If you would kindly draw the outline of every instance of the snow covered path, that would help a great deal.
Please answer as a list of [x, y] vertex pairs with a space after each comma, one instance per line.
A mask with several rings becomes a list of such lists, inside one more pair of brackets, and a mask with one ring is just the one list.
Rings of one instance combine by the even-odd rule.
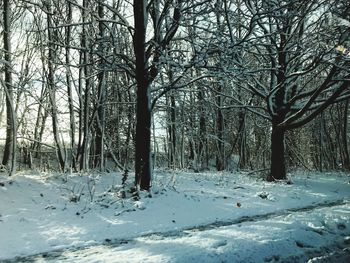
[[[339, 200], [331, 202], [325, 202], [295, 209], [290, 209], [249, 217], [245, 216], [231, 221], [220, 221], [181, 230], [146, 234], [132, 239], [110, 240], [104, 244], [83, 248], [72, 248], [8, 260], [3, 262], [308, 262], [350, 262], [350, 229], [344, 224], [343, 218], [350, 215], [350, 200]], [[280, 235], [280, 239], [275, 238]]]
[[0, 176], [0, 262], [200, 262], [306, 262], [310, 259], [315, 258], [313, 262], [349, 262], [350, 226], [350, 187], [348, 175], [339, 173], [301, 173], [293, 175], [293, 185], [269, 183], [242, 174], [224, 173], [196, 173], [157, 171], [152, 198], [144, 196], [140, 201], [135, 201], [131, 198], [122, 199], [118, 197], [120, 174], [88, 175], [26, 174], [16, 176], [11, 180]]

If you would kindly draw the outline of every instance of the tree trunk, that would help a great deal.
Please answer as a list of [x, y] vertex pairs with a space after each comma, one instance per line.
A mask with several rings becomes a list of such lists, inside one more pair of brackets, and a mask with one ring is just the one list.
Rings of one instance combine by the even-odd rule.
[[[90, 138], [89, 125], [90, 102], [90, 80], [88, 80], [89, 76], [87, 76], [89, 71], [85, 68], [84, 73], [86, 79], [85, 88], [83, 112], [83, 131], [84, 129], [83, 136], [81, 149], [80, 158], [80, 168], [81, 170], [85, 170], [89, 168], [89, 161], [88, 163], [89, 155], [89, 142]], [[89, 66], [84, 66], [87, 67]]]
[[344, 161], [343, 165], [345, 170], [349, 171], [350, 169], [350, 160], [349, 153], [347, 136], [348, 130], [348, 114], [349, 104], [350, 100], [348, 98], [345, 102], [344, 112], [343, 121], [343, 127], [342, 136], [344, 157]]
[[169, 104], [170, 109], [168, 114], [170, 115], [168, 118], [169, 122], [168, 126], [169, 140], [169, 148], [168, 146], [169, 152], [169, 168], [175, 169], [177, 161], [176, 159], [177, 157], [176, 145], [177, 141], [176, 132], [176, 105], [175, 98], [174, 94], [170, 94], [170, 106]]
[[150, 139], [151, 137], [151, 113], [149, 101], [148, 97], [149, 95], [147, 91], [148, 89], [147, 85], [142, 87], [140, 84], [137, 91], [137, 109], [136, 116], [137, 120], [136, 127], [136, 142], [135, 165], [135, 183], [140, 186], [140, 190], [149, 190], [151, 185], [151, 147]]
[[198, 92], [199, 114], [199, 132], [198, 153], [198, 159], [196, 160], [197, 166], [196, 168], [201, 169], [199, 170], [207, 169], [209, 165], [208, 147], [207, 132], [207, 126], [205, 110], [204, 103], [206, 102], [204, 101], [205, 95], [202, 87], [198, 87]]
[[238, 168], [240, 169], [244, 169], [247, 167], [248, 161], [248, 156], [246, 140], [246, 113], [244, 109], [240, 109], [238, 115], [238, 122], [237, 141], [237, 145], [239, 157], [239, 161]]
[[[129, 163], [130, 147], [131, 149], [130, 145], [129, 145], [132, 139], [132, 135], [135, 134], [134, 131], [134, 116], [135, 110], [134, 112], [134, 107], [128, 107], [127, 115], [129, 120], [127, 127], [127, 133], [125, 142], [124, 153], [125, 151], [124, 158], [124, 166], [126, 170], [127, 168]], [[128, 91], [128, 99], [130, 103], [132, 100], [130, 91]]]
[[136, 60], [136, 77], [137, 85], [136, 124], [135, 169], [135, 185], [139, 186], [141, 190], [149, 190], [151, 186], [151, 128], [151, 107], [150, 103], [151, 99], [150, 88], [146, 55], [146, 36], [147, 18], [146, 9], [147, 5], [146, 1], [134, 0], [134, 21], [135, 25], [134, 38], [134, 49]]
[[[99, 46], [100, 65], [98, 77], [98, 92], [97, 109], [96, 128], [95, 147], [94, 166], [95, 168], [99, 167], [100, 171], [104, 171], [104, 149], [103, 144], [105, 133], [105, 111], [106, 89], [106, 80], [107, 76], [105, 66], [105, 62], [103, 62], [105, 58], [105, 45], [104, 41], [105, 33], [105, 26], [103, 21], [99, 21], [99, 37], [101, 38], [101, 42]], [[104, 10], [103, 5], [99, 2], [98, 9], [98, 13], [101, 20], [104, 18]]]
[[285, 131], [277, 128], [277, 124], [273, 124], [271, 138], [271, 164], [270, 173], [268, 177], [268, 181], [285, 180], [286, 178], [285, 153], [285, 145], [284, 141], [285, 135]]
[[322, 112], [319, 119], [319, 131], [318, 135], [319, 145], [319, 156], [318, 160], [319, 165], [319, 169], [322, 173], [324, 165], [324, 132], [323, 134], [324, 128], [324, 115]]
[[[83, 107], [84, 103], [83, 94], [83, 87], [84, 83], [83, 82], [84, 72], [84, 68], [85, 67], [81, 66], [79, 67], [78, 80], [78, 98], [79, 102], [78, 117], [79, 121], [78, 122], [78, 134], [77, 151], [76, 162], [77, 162], [82, 159], [81, 158], [83, 143], [83, 133], [84, 135], [83, 122], [84, 118], [83, 117]], [[80, 51], [79, 54], [79, 65], [83, 65], [84, 59], [84, 55], [85, 51]], [[83, 41], [83, 35], [81, 38], [81, 45], [83, 46], [84, 42]], [[80, 170], [81, 168], [81, 162], [80, 164]]]
[[[44, 106], [45, 103], [46, 105], [45, 99], [47, 91], [47, 88], [45, 84], [44, 85], [45, 81], [43, 81], [41, 96], [39, 100], [39, 105], [37, 115], [36, 123], [34, 131], [34, 141], [31, 147], [31, 148], [35, 153], [34, 157], [37, 158], [41, 157], [41, 144], [46, 124], [46, 122], [48, 115], [48, 111]], [[43, 75], [44, 77], [44, 72]]]
[[52, 126], [54, 139], [57, 149], [57, 154], [60, 168], [63, 172], [65, 169], [65, 155], [63, 150], [63, 146], [61, 144], [59, 136], [58, 121], [56, 99], [56, 95], [54, 79], [54, 61], [56, 57], [56, 51], [54, 45], [54, 36], [52, 20], [52, 13], [51, 6], [52, 4], [50, 0], [49, 2], [45, 3], [47, 10], [47, 34], [49, 46], [48, 56], [47, 61], [48, 65], [47, 86], [48, 84], [49, 95], [51, 106], [51, 110]]
[[3, 19], [4, 25], [3, 34], [4, 52], [4, 56], [6, 63], [4, 67], [5, 75], [5, 82], [6, 106], [6, 138], [3, 158], [2, 163], [3, 165], [7, 165], [11, 157], [11, 162], [10, 175], [15, 172], [15, 165], [16, 143], [16, 127], [15, 112], [13, 104], [13, 92], [12, 75], [12, 71], [11, 44], [11, 40], [10, 29], [11, 23], [10, 19], [11, 17], [10, 13], [11, 9], [10, 5], [10, 1], [6, 0], [3, 3]]
[[[67, 25], [66, 30], [66, 74], [68, 102], [69, 108], [70, 123], [71, 155], [71, 166], [75, 171], [76, 169], [76, 163], [75, 134], [75, 123], [74, 108], [73, 101], [72, 88], [71, 77], [72, 79], [71, 73], [69, 69], [70, 65], [70, 57], [71, 55], [69, 45], [70, 45], [71, 37], [71, 27]], [[66, 2], [67, 8], [67, 16], [68, 24], [70, 24], [72, 20], [72, 7], [70, 2]]]
[[[82, 72], [80, 72], [84, 75], [85, 83], [85, 87], [84, 94], [82, 102], [83, 102], [82, 122], [81, 125], [83, 128], [83, 135], [81, 139], [82, 143], [80, 147], [80, 170], [85, 170], [89, 168], [89, 152], [90, 132], [89, 125], [90, 105], [91, 71], [89, 63], [90, 63], [90, 53], [86, 50], [90, 50], [90, 43], [88, 37], [88, 32], [90, 29], [89, 25], [83, 24], [83, 32], [81, 37], [82, 45], [85, 49], [82, 55], [82, 59], [84, 67]], [[90, 3], [90, 0], [84, 0], [83, 5], [84, 9], [82, 9], [82, 19], [83, 23], [87, 23], [87, 18], [88, 12], [86, 11]], [[88, 25], [88, 29], [86, 28]]]
[[225, 169], [225, 154], [224, 149], [225, 151], [224, 144], [224, 136], [223, 138], [224, 132], [224, 120], [222, 111], [221, 106], [222, 108], [222, 98], [220, 94], [222, 92], [222, 88], [219, 83], [218, 89], [217, 102], [218, 109], [217, 107], [217, 121], [216, 125], [217, 131], [217, 138], [218, 136], [217, 143], [217, 144], [216, 167], [217, 171], [221, 171]]

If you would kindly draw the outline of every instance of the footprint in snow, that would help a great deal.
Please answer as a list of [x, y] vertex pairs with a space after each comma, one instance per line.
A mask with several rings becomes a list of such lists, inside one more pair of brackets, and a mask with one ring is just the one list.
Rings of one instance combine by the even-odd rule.
[[216, 249], [220, 247], [226, 246], [227, 244], [227, 240], [221, 240], [216, 242], [211, 246]]
[[342, 223], [339, 223], [337, 226], [338, 229], [341, 230], [345, 230], [346, 229], [346, 225]]

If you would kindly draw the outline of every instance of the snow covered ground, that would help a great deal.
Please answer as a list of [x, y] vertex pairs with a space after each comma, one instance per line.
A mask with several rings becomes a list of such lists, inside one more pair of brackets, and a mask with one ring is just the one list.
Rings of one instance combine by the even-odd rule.
[[0, 261], [21, 262], [27, 261], [38, 262], [48, 261], [57, 262], [308, 262], [350, 262], [350, 176], [339, 173], [297, 173], [292, 176], [293, 184], [277, 183], [268, 183], [245, 174], [231, 173], [196, 173], [156, 171], [152, 196], [143, 195], [140, 201], [134, 201], [129, 193], [125, 200], [118, 197], [121, 180], [121, 174], [85, 175], [69, 175], [34, 173], [19, 174], [12, 178], [0, 175]]

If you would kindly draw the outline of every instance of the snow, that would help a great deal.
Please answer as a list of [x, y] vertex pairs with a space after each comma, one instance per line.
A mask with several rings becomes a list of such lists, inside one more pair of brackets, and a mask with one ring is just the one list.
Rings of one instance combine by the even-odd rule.
[[345, 173], [312, 173], [300, 172], [292, 175], [293, 184], [279, 183], [269, 183], [242, 173], [217, 172], [195, 173], [157, 170], [155, 176], [152, 195], [141, 193], [141, 200], [134, 201], [129, 192], [124, 200], [119, 198], [121, 187], [121, 175], [114, 173], [82, 175], [76, 174], [67, 175], [43, 173], [22, 173], [10, 178], [0, 174], [0, 261], [28, 256], [32, 259], [57, 262], [238, 262], [333, 262], [335, 258], [340, 262], [347, 262], [350, 257], [350, 177]]

